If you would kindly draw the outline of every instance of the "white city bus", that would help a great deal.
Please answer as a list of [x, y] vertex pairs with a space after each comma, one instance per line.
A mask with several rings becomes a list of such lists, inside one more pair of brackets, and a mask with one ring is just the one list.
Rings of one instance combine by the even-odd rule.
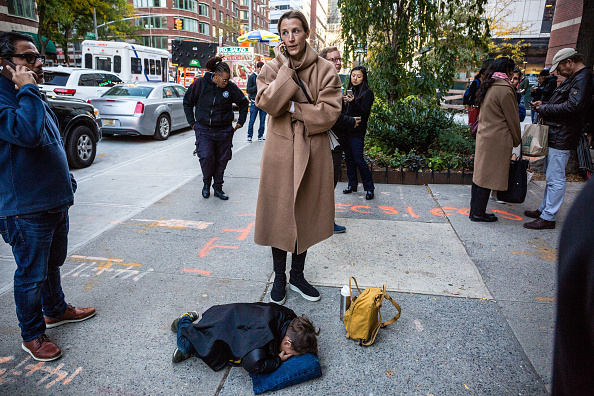
[[83, 68], [108, 71], [117, 75], [122, 81], [131, 83], [136, 82], [154, 81], [159, 82], [168, 82], [169, 54], [167, 50], [159, 49], [123, 42], [98, 41], [92, 40], [86, 40], [82, 42]]

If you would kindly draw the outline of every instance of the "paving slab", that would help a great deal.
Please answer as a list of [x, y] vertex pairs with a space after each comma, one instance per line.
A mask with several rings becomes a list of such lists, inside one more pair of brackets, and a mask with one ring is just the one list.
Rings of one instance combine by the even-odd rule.
[[[402, 307], [402, 316], [397, 322], [380, 331], [375, 343], [369, 347], [358, 346], [354, 341], [346, 338], [343, 324], [339, 320], [339, 289], [322, 287], [322, 300], [318, 303], [309, 303], [290, 291], [286, 305], [299, 314], [306, 314], [321, 329], [319, 355], [323, 374], [321, 378], [271, 393], [275, 395], [428, 395], [455, 395], [462, 394], [485, 395], [505, 394], [528, 395], [546, 395], [546, 390], [507, 325], [497, 305], [491, 301], [402, 293], [390, 293]], [[251, 395], [251, 379], [242, 368], [232, 368], [220, 396]], [[395, 310], [386, 303], [382, 309], [384, 319], [394, 314]]]

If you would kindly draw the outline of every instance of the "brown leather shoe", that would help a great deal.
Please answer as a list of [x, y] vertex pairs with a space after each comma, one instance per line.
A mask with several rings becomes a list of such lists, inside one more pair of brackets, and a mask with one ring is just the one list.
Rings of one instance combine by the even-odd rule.
[[528, 210], [524, 211], [524, 215], [528, 217], [537, 219], [541, 217], [542, 212], [541, 212], [537, 209], [538, 210], [530, 211]]
[[535, 220], [524, 224], [524, 228], [537, 230], [548, 229], [555, 229], [555, 221], [548, 221], [541, 218], [539, 218]]
[[30, 354], [35, 360], [44, 362], [56, 360], [62, 356], [62, 352], [60, 348], [47, 337], [49, 336], [42, 334], [41, 336], [34, 340], [27, 342], [23, 341], [22, 345], [22, 349]]
[[88, 319], [92, 317], [96, 314], [95, 308], [76, 308], [69, 304], [68, 303], [65, 313], [61, 317], [57, 318], [51, 318], [45, 317], [46, 328], [51, 328], [59, 326], [68, 323], [76, 322], [80, 322]]

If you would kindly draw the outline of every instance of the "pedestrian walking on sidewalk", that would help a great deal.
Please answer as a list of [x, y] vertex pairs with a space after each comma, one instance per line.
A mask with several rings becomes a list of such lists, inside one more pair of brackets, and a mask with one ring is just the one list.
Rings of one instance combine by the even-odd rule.
[[[230, 197], [223, 192], [224, 174], [228, 161], [232, 159], [232, 141], [234, 132], [244, 124], [247, 117], [249, 102], [236, 84], [230, 81], [231, 76], [229, 66], [219, 57], [213, 57], [206, 63], [206, 67], [209, 71], [202, 77], [194, 81], [184, 96], [183, 105], [187, 120], [194, 130], [196, 137], [196, 152], [199, 158], [203, 176], [203, 182], [202, 197], [209, 198], [211, 184], [214, 180], [213, 188], [215, 197], [226, 200]], [[239, 107], [239, 118], [234, 128], [232, 124], [234, 119], [233, 102]]]
[[483, 81], [478, 90], [476, 102], [480, 109], [474, 160], [474, 168], [469, 217], [471, 221], [480, 222], [493, 222], [498, 220], [494, 214], [487, 214], [486, 210], [491, 190], [504, 191], [508, 189], [508, 182], [510, 162], [513, 148], [521, 144], [521, 130], [516, 92], [509, 79], [513, 74], [515, 64], [512, 59], [506, 57], [496, 58], [486, 70]]
[[66, 155], [60, 134], [58, 119], [44, 101], [37, 84], [43, 82], [43, 66], [45, 58], [40, 55], [31, 36], [11, 32], [0, 35], [0, 59], [14, 63], [14, 68], [5, 66], [12, 76], [11, 80], [0, 76], [0, 233], [5, 242], [10, 244], [17, 266], [14, 277], [14, 293], [17, 315], [23, 341], [21, 347], [37, 361], [52, 361], [62, 356], [62, 350], [45, 335], [46, 329], [72, 322], [79, 322], [95, 316], [95, 308], [76, 308], [66, 303], [61, 284], [60, 268], [66, 259], [69, 224], [68, 209], [73, 204], [76, 182], [69, 170]]
[[[348, 140], [348, 133], [358, 126], [361, 120], [361, 117], [352, 117], [341, 112], [339, 118], [331, 129], [335, 134], [338, 140], [339, 145], [332, 150], [332, 155], [334, 175], [334, 186], [335, 190], [339, 180], [341, 172], [343, 157], [343, 153], [349, 145]], [[342, 60], [341, 55], [337, 47], [327, 47], [321, 50], [319, 56], [331, 62], [334, 66], [337, 73], [341, 72]], [[346, 232], [346, 227], [338, 225], [334, 221], [334, 233], [337, 234]]]
[[545, 167], [546, 185], [543, 200], [539, 208], [532, 211], [524, 211], [525, 215], [537, 220], [523, 224], [525, 228], [538, 230], [547, 229], [554, 229], [556, 217], [564, 198], [566, 182], [565, 169], [567, 165], [571, 151], [577, 148], [580, 137], [592, 96], [592, 71], [584, 65], [582, 55], [572, 48], [561, 49], [554, 57], [551, 72], [556, 72], [567, 79], [554, 91], [548, 103], [537, 101], [532, 103], [532, 110], [537, 112], [542, 119], [544, 124], [549, 126], [548, 141], [548, 153], [545, 159]]
[[347, 189], [343, 190], [344, 195], [357, 191], [358, 182], [357, 169], [361, 177], [367, 200], [374, 200], [374, 185], [372, 175], [364, 156], [364, 139], [366, 134], [367, 124], [371, 111], [374, 100], [374, 95], [368, 84], [367, 71], [364, 66], [357, 66], [351, 71], [349, 83], [347, 89], [347, 95], [342, 98], [344, 103], [342, 111], [347, 115], [354, 117], [360, 117], [360, 123], [353, 130], [348, 132], [349, 145], [345, 151], [345, 159], [347, 167], [348, 185]]
[[264, 110], [260, 109], [255, 105], [255, 101], [257, 93], [257, 85], [256, 81], [259, 74], [264, 63], [260, 61], [256, 64], [255, 71], [248, 79], [246, 90], [250, 104], [250, 118], [248, 128], [248, 134], [247, 141], [252, 142], [254, 124], [257, 116], [259, 115], [259, 119], [258, 140], [261, 141], [265, 140], [264, 136], [266, 113]]
[[265, 64], [257, 80], [258, 90], [255, 104], [270, 116], [267, 137], [261, 161], [261, 174], [257, 204], [254, 239], [257, 244], [272, 247], [275, 276], [271, 297], [272, 302], [283, 304], [286, 297], [286, 262], [287, 252], [293, 252], [290, 276], [290, 288], [298, 292], [307, 300], [317, 301], [321, 298], [319, 292], [305, 280], [303, 272], [308, 248], [333, 235], [334, 203], [332, 160], [328, 132], [340, 114], [342, 97], [340, 80], [332, 64], [320, 58], [307, 42], [310, 32], [307, 20], [300, 11], [292, 10], [281, 15], [277, 27], [283, 42], [275, 48], [275, 59]]

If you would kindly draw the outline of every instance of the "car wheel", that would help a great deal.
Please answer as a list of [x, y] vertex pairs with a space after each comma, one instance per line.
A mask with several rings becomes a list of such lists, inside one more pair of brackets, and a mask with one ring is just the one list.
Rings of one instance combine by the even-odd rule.
[[166, 140], [170, 136], [171, 130], [171, 124], [169, 116], [166, 114], [161, 114], [157, 120], [154, 136], [155, 140]]
[[84, 168], [90, 166], [94, 161], [96, 154], [96, 142], [93, 136], [92, 130], [86, 126], [82, 125], [75, 128], [70, 134], [67, 140], [66, 146], [66, 150], [68, 161], [71, 167], [76, 168]]

